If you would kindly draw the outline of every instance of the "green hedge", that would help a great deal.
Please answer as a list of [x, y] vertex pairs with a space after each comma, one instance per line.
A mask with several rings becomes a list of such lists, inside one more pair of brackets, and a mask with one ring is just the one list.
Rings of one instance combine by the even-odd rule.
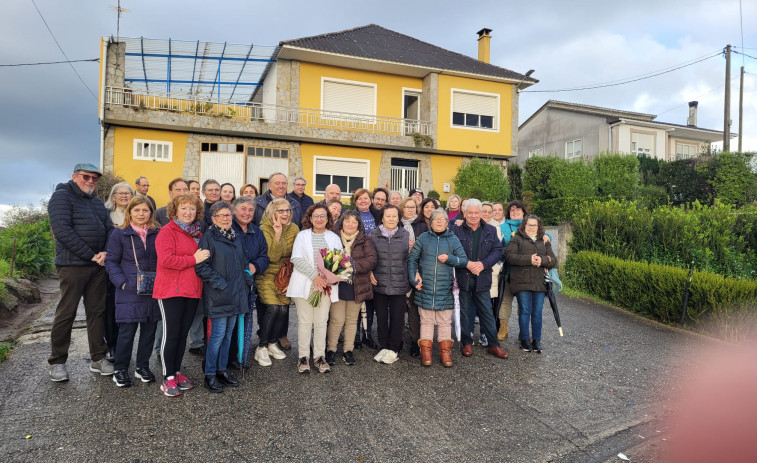
[[32, 224], [22, 224], [5, 229], [0, 235], [0, 259], [10, 262], [12, 253], [14, 236], [18, 239], [16, 244], [14, 274], [24, 278], [38, 279], [53, 272], [55, 252], [50, 230], [49, 219], [45, 219]]
[[587, 204], [580, 208], [573, 217], [573, 237], [569, 245], [572, 252], [594, 251], [624, 259], [650, 262], [687, 268], [693, 263], [695, 269], [717, 273], [727, 276], [757, 279], [757, 250], [754, 246], [757, 227], [757, 207], [736, 209], [732, 206], [719, 204], [711, 207], [695, 203], [689, 208], [660, 207], [651, 211], [638, 207], [636, 202], [607, 201]]
[[556, 225], [563, 221], [571, 221], [574, 215], [582, 209], [587, 204], [593, 203], [594, 199], [588, 199], [569, 197], [558, 198], [543, 200], [531, 200], [527, 205], [530, 214], [534, 214], [540, 217], [544, 225]]
[[[688, 270], [669, 266], [628, 261], [594, 252], [583, 251], [569, 255], [565, 267], [564, 281], [572, 288], [587, 292], [621, 307], [666, 323], [678, 323], [680, 319], [683, 297], [688, 277]], [[692, 280], [686, 322], [695, 325], [710, 320], [726, 323], [733, 316], [734, 308], [754, 308], [757, 297], [757, 281], [727, 278], [713, 273], [695, 271]]]

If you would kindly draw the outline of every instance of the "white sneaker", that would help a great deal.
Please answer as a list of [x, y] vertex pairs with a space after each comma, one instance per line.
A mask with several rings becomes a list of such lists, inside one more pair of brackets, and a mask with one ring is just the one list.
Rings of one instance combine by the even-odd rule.
[[254, 358], [259, 364], [264, 367], [271, 366], [272, 362], [269, 356], [268, 348], [263, 347], [257, 347]]
[[395, 352], [391, 350], [387, 350], [387, 353], [382, 357], [381, 362], [385, 364], [391, 364], [397, 361], [398, 359], [398, 353]]
[[387, 354], [388, 350], [389, 349], [383, 349], [379, 351], [379, 352], [374, 358], [375, 361], [377, 362], [381, 362], [383, 357]]
[[268, 345], [268, 352], [274, 359], [281, 360], [286, 358], [286, 353], [280, 349], [276, 343], [272, 343]]

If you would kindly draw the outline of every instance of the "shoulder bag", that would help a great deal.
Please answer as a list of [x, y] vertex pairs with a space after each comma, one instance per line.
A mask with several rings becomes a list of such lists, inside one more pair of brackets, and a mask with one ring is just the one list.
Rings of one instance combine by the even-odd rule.
[[135, 250], [133, 236], [131, 236], [132, 248], [137, 271], [137, 295], [152, 296], [156, 272], [144, 271], [140, 270], [138, 261]]
[[284, 259], [281, 264], [280, 269], [275, 277], [274, 282], [277, 289], [283, 294], [285, 294], [289, 285], [290, 280], [293, 270], [293, 265], [290, 259]]

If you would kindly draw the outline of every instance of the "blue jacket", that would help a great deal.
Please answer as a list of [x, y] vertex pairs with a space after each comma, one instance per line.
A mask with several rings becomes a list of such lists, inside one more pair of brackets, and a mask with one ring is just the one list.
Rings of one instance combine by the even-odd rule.
[[210, 250], [210, 258], [194, 266], [196, 273], [203, 281], [203, 307], [206, 318], [223, 318], [249, 312], [249, 291], [254, 279], [244, 271], [248, 266], [248, 261], [243, 248], [241, 237], [237, 234], [233, 241], [224, 237], [216, 227], [210, 227], [200, 240], [198, 248]]
[[[269, 190], [253, 199], [255, 205], [255, 209], [252, 222], [256, 225], [260, 226], [264, 212], [268, 205], [274, 198]], [[287, 195], [284, 196], [289, 202], [292, 210], [291, 213], [291, 217], [290, 221], [295, 224], [298, 228], [301, 228], [301, 221], [304, 214], [306, 212], [301, 209], [299, 201], [293, 199]]]
[[[470, 279], [474, 276], [467, 268], [456, 268], [456, 275], [458, 286], [461, 290], [490, 291], [492, 283], [492, 267], [503, 258], [503, 249], [495, 228], [482, 220], [481, 219], [480, 224], [481, 229], [480, 240], [478, 244], [478, 260], [484, 265], [484, 269], [476, 278], [476, 284], [475, 288], [469, 288]], [[473, 245], [473, 231], [465, 221], [461, 226], [450, 225], [450, 230], [457, 236], [465, 250], [466, 256], [471, 260]]]
[[270, 260], [268, 256], [268, 246], [262, 231], [259, 227], [250, 222], [247, 226], [247, 232], [243, 231], [234, 217], [232, 227], [236, 233], [237, 239], [241, 239], [241, 243], [248, 262], [254, 265], [256, 270], [255, 275], [264, 273], [270, 264]]
[[303, 193], [302, 197], [297, 196], [297, 195], [294, 191], [287, 193], [287, 198], [291, 201], [297, 202], [300, 206], [301, 216], [304, 216], [307, 210], [311, 206], [315, 204], [313, 198]]
[[[131, 226], [125, 229], [115, 228], [108, 241], [105, 265], [110, 280], [116, 288], [115, 298], [117, 323], [138, 323], [155, 322], [161, 318], [159, 312], [157, 301], [150, 296], [143, 296], [137, 295], [136, 283], [137, 279], [137, 270], [134, 259], [135, 252], [141, 270], [155, 272], [157, 267], [157, 254], [155, 246], [155, 242], [159, 229], [148, 229], [146, 240], [146, 247]], [[125, 288], [121, 288], [125, 282]], [[132, 249], [132, 239], [134, 244]]]
[[48, 204], [48, 211], [51, 226], [55, 239], [56, 259], [55, 266], [90, 266], [99, 265], [91, 260], [95, 254], [106, 250], [108, 234], [113, 227], [109, 214], [102, 201], [95, 196], [84, 193], [72, 180], [58, 185]]
[[[410, 252], [408, 270], [411, 285], [415, 286], [416, 271], [421, 274], [422, 282], [422, 289], [415, 292], [415, 304], [419, 307], [431, 310], [446, 310], [454, 308], [454, 300], [452, 290], [454, 274], [453, 267], [464, 268], [468, 262], [465, 252], [458, 238], [449, 229], [440, 235], [432, 231], [426, 232], [417, 237], [414, 246]], [[444, 263], [439, 262], [438, 256], [442, 254], [448, 254], [448, 260]]]

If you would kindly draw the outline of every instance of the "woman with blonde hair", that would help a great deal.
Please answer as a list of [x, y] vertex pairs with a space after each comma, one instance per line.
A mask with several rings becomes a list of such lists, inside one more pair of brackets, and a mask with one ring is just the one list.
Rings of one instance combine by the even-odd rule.
[[287, 199], [277, 198], [270, 202], [264, 212], [260, 227], [267, 244], [270, 263], [265, 271], [256, 275], [258, 295], [257, 307], [260, 342], [254, 356], [255, 360], [262, 366], [268, 366], [272, 364], [270, 357], [277, 359], [283, 359], [287, 356], [277, 344], [278, 339], [285, 336], [288, 328], [290, 298], [286, 296], [286, 289], [282, 292], [275, 284], [276, 277], [281, 269], [282, 264], [288, 263], [291, 257], [293, 245], [299, 229], [291, 220], [292, 215], [291, 206]]
[[109, 237], [105, 264], [110, 280], [115, 287], [115, 321], [119, 324], [117, 345], [115, 355], [115, 370], [113, 380], [119, 388], [131, 386], [131, 379], [128, 372], [136, 331], [140, 332], [135, 373], [136, 377], [143, 382], [155, 382], [155, 375], [149, 370], [149, 361], [155, 337], [156, 323], [160, 318], [157, 302], [149, 295], [140, 295], [137, 291], [138, 271], [155, 272], [157, 265], [157, 256], [155, 244], [159, 226], [155, 221], [152, 203], [145, 197], [139, 196], [131, 199], [125, 209], [124, 214], [125, 219], [122, 225], [114, 230]]

